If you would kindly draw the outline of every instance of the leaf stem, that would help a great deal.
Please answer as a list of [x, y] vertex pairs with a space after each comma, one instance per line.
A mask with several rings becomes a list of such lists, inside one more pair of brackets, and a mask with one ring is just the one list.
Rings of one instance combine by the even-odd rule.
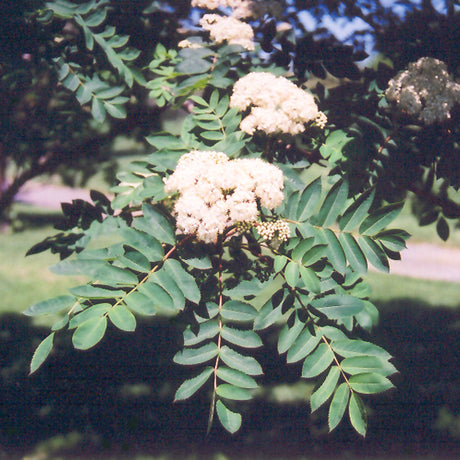
[[220, 359], [219, 355], [222, 346], [222, 342], [221, 331], [223, 326], [222, 319], [220, 313], [223, 307], [223, 292], [222, 261], [223, 251], [220, 251], [219, 255], [218, 274], [218, 280], [219, 298], [218, 302], [219, 316], [219, 323], [218, 321], [219, 332], [217, 342], [218, 353], [216, 359], [213, 372], [214, 373], [213, 380], [213, 392], [211, 402], [209, 417], [208, 419], [207, 434], [210, 432], [212, 425], [214, 417], [216, 400], [217, 382], [217, 372]]

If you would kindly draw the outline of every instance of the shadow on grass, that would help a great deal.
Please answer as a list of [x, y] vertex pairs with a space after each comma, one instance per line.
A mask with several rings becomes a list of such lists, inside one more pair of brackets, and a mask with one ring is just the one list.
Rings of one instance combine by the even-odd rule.
[[[0, 319], [1, 404], [0, 411], [0, 459], [15, 459], [34, 453], [35, 458], [95, 459], [130, 458], [140, 454], [170, 458], [212, 458], [218, 451], [232, 458], [362, 458], [371, 456], [375, 458], [454, 458], [459, 440], [435, 428], [439, 410], [442, 406], [457, 416], [460, 405], [459, 329], [454, 326], [460, 315], [451, 309], [431, 308], [409, 299], [399, 299], [381, 307], [381, 321], [371, 340], [391, 351], [400, 373], [392, 377], [397, 389], [365, 399], [370, 414], [368, 436], [364, 439], [359, 438], [345, 421], [333, 434], [326, 434], [327, 415], [325, 411], [310, 416], [308, 403], [278, 403], [271, 399], [258, 398], [243, 407], [243, 429], [233, 437], [224, 432], [216, 423], [209, 437], [205, 434], [210, 395], [201, 391], [191, 401], [171, 404], [175, 390], [184, 378], [189, 378], [188, 369], [171, 364], [171, 358], [180, 345], [180, 335], [173, 321], [140, 321], [137, 332], [131, 335], [111, 329], [99, 345], [86, 352], [73, 351], [68, 337], [60, 341], [48, 362], [33, 376], [27, 376], [29, 361], [34, 349], [48, 331], [33, 326], [27, 318], [16, 315], [3, 315]], [[300, 367], [284, 365], [284, 357], [279, 358], [272, 346], [268, 352], [258, 355], [266, 373], [264, 383], [269, 387], [276, 384], [296, 382]], [[273, 335], [264, 337], [266, 343], [274, 342]]]
[[30, 229], [34, 229], [62, 224], [65, 219], [61, 210], [57, 210], [41, 208], [37, 209], [31, 206], [22, 205], [19, 210], [14, 213], [14, 217], [12, 221], [12, 225], [15, 231], [20, 231]]

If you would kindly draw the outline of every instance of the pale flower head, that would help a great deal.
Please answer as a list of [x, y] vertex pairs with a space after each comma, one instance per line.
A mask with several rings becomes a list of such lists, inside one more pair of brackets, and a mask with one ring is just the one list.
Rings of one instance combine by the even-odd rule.
[[249, 115], [243, 119], [240, 125], [241, 129], [251, 135], [257, 130], [270, 134], [280, 132], [284, 133], [297, 134], [305, 130], [305, 124], [316, 120], [319, 113], [317, 106], [312, 95], [300, 88], [284, 77], [279, 77], [267, 72], [252, 72], [242, 78], [235, 83], [230, 101], [230, 106], [235, 107], [242, 111], [251, 108]]
[[453, 80], [449, 74], [445, 63], [434, 58], [424, 57], [413, 63], [409, 64], [408, 69], [398, 74], [394, 79], [390, 80], [389, 85], [385, 93], [387, 100], [395, 103], [398, 108], [408, 114], [415, 117], [429, 125], [438, 122], [442, 122], [451, 117], [450, 110], [456, 103], [460, 103], [460, 85]]
[[233, 17], [227, 17], [214, 14], [206, 14], [201, 18], [199, 22], [202, 27], [210, 33], [210, 38], [218, 44], [225, 42], [232, 44], [239, 45], [248, 50], [254, 50], [254, 33], [251, 26]]
[[279, 2], [271, 0], [192, 0], [191, 6], [210, 10], [214, 10], [220, 8], [232, 8], [232, 16], [239, 18], [247, 18], [252, 17], [256, 18], [263, 17], [266, 13], [276, 17], [281, 16], [282, 10]]
[[192, 151], [181, 157], [174, 173], [165, 180], [165, 190], [168, 194], [178, 191], [180, 195], [175, 204], [174, 211], [176, 217], [177, 233], [184, 234], [196, 234], [197, 238], [208, 243], [212, 243], [216, 241], [219, 234], [223, 233], [225, 229], [240, 222], [256, 223], [259, 213], [259, 205], [271, 210], [280, 205], [284, 197], [282, 190], [284, 186], [282, 171], [275, 166], [260, 159], [244, 159], [230, 160], [223, 152], [205, 151]]
[[190, 41], [189, 39], [184, 39], [179, 42], [178, 45], [181, 48], [185, 48], [196, 49], [204, 47], [199, 43]]

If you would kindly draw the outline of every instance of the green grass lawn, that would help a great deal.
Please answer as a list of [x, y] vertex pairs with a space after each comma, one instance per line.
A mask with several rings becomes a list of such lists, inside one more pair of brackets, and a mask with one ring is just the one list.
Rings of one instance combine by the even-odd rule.
[[43, 253], [27, 257], [25, 255], [28, 249], [48, 236], [52, 235], [57, 232], [50, 225], [36, 229], [30, 229], [19, 232], [7, 234], [0, 234], [0, 255], [2, 262], [0, 266], [0, 312], [22, 312], [33, 303], [51, 297], [65, 293], [67, 288], [76, 284], [79, 279], [70, 277], [60, 277], [50, 272], [47, 268], [59, 261], [58, 255], [52, 254], [48, 251]]

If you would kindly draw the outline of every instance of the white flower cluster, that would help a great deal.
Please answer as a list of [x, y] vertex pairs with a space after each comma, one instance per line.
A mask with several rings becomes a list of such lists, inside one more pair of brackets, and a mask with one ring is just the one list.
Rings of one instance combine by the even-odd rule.
[[428, 125], [450, 119], [450, 110], [456, 103], [460, 103], [460, 84], [455, 83], [451, 78], [444, 63], [434, 58], [424, 57], [413, 63], [409, 64], [408, 69], [398, 74], [395, 78], [391, 80], [385, 94], [388, 101], [395, 102], [399, 109], [419, 119]]
[[250, 114], [241, 121], [240, 129], [251, 135], [257, 130], [263, 131], [268, 134], [280, 132], [284, 133], [297, 134], [305, 130], [305, 123], [316, 120], [319, 114], [317, 106], [312, 95], [298, 87], [294, 83], [283, 77], [279, 77], [267, 72], [252, 72], [242, 78], [235, 83], [229, 105], [243, 111], [251, 107]]
[[239, 222], [256, 222], [258, 215], [258, 204], [268, 209], [272, 209], [280, 205], [284, 197], [283, 190], [283, 173], [279, 168], [260, 159], [240, 159], [230, 160], [223, 152], [205, 151], [191, 151], [181, 157], [174, 172], [165, 182], [165, 190], [168, 194], [178, 190], [180, 194], [174, 208], [177, 219], [177, 232], [183, 234], [191, 234], [196, 233], [198, 239], [208, 243], [216, 242], [217, 236], [228, 227]]
[[265, 14], [270, 14], [276, 17], [281, 16], [281, 7], [278, 1], [269, 0], [271, 1], [261, 0], [192, 0], [191, 5], [193, 7], [203, 8], [213, 10], [222, 7], [228, 7], [233, 9], [232, 15], [238, 18], [261, 17]]
[[261, 237], [266, 240], [270, 241], [276, 238], [281, 241], [286, 241], [290, 236], [290, 232], [289, 225], [286, 221], [282, 220], [274, 220], [276, 221], [258, 223], [257, 230]]
[[254, 32], [250, 25], [243, 22], [233, 17], [227, 17], [214, 14], [206, 14], [200, 19], [199, 23], [205, 30], [209, 31], [211, 39], [217, 43], [222, 43], [226, 41], [230, 44], [234, 44], [239, 45], [248, 50], [254, 50]]

